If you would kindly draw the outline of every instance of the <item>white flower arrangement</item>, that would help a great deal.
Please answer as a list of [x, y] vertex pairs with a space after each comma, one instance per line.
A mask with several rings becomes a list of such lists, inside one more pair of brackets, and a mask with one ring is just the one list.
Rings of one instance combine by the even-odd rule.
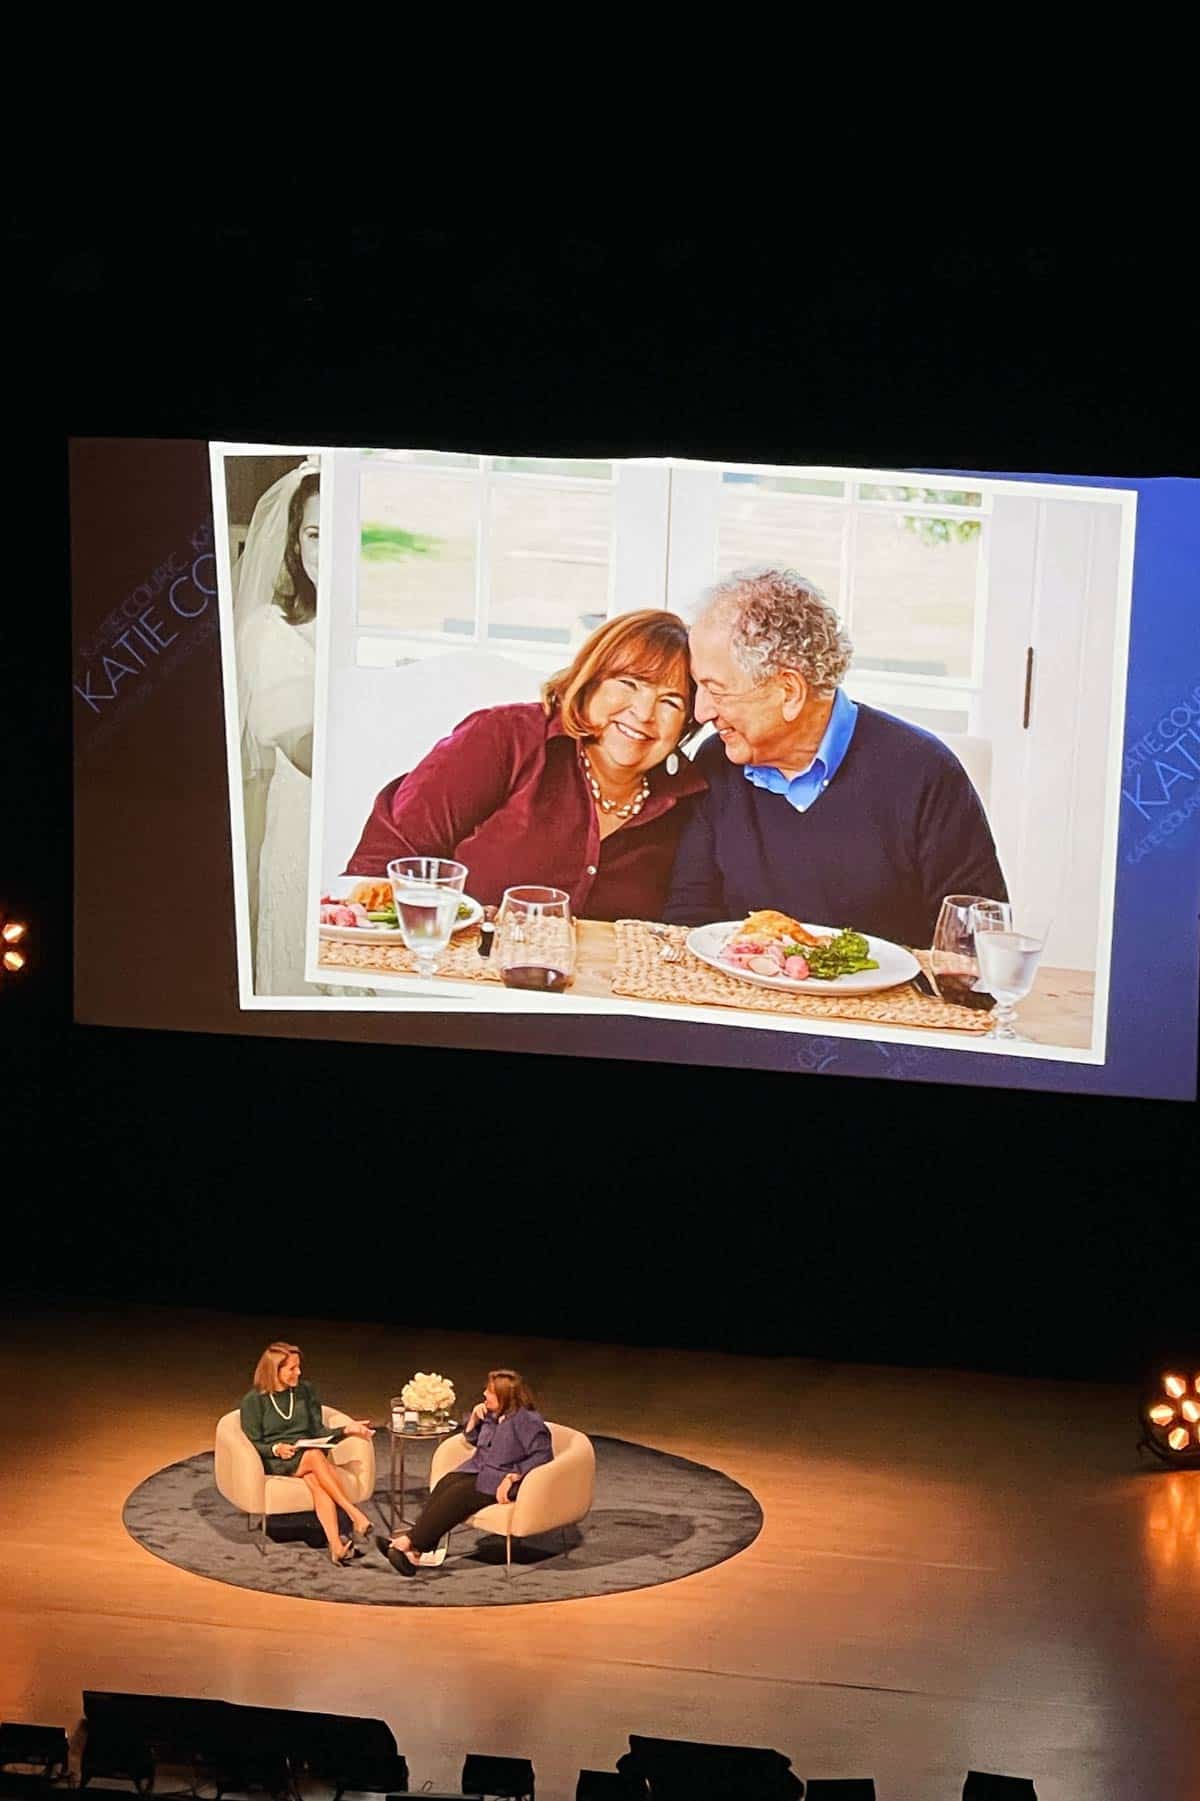
[[448, 1412], [455, 1404], [455, 1392], [451, 1383], [439, 1373], [418, 1372], [404, 1386], [401, 1392], [405, 1407], [424, 1413]]

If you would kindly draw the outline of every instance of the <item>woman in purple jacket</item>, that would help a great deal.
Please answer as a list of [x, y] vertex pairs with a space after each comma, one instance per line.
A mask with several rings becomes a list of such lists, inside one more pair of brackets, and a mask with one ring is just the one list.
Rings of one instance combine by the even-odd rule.
[[394, 1538], [385, 1547], [389, 1561], [401, 1575], [412, 1576], [423, 1552], [431, 1551], [448, 1532], [483, 1507], [512, 1500], [522, 1479], [533, 1469], [553, 1459], [550, 1431], [536, 1406], [531, 1390], [517, 1371], [503, 1369], [489, 1372], [483, 1400], [476, 1404], [462, 1429], [474, 1452], [468, 1460], [441, 1478], [410, 1532]]

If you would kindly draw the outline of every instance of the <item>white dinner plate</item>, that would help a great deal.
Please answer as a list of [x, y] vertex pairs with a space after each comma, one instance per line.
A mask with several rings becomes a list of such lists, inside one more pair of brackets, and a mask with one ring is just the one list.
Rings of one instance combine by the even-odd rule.
[[[798, 982], [785, 977], [770, 977], [733, 967], [721, 960], [720, 952], [733, 936], [739, 933], [744, 921], [715, 923], [694, 928], [687, 937], [687, 948], [701, 961], [732, 977], [763, 988], [798, 995], [865, 995], [891, 988], [911, 980], [921, 971], [918, 961], [908, 950], [888, 941], [866, 935], [871, 958], [879, 965], [877, 969], [865, 970], [830, 980], [811, 978]], [[813, 935], [835, 937], [839, 929], [801, 921]]]
[[[354, 927], [320, 924], [319, 935], [323, 941], [351, 943], [369, 941], [402, 941], [399, 928], [375, 923], [366, 926]], [[454, 934], [469, 930], [483, 920], [484, 908], [465, 893], [461, 898], [462, 904], [470, 910], [455, 923]], [[326, 884], [321, 893], [337, 900], [346, 899], [358, 884], [367, 878], [340, 876]]]

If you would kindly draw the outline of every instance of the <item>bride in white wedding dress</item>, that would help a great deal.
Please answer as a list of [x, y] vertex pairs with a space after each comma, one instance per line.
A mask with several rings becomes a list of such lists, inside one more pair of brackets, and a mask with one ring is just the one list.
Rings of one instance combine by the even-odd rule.
[[234, 576], [234, 614], [242, 745], [244, 804], [255, 992], [261, 995], [321, 992], [303, 982], [315, 673], [314, 639], [319, 548], [319, 464], [310, 458], [279, 479], [258, 501]]

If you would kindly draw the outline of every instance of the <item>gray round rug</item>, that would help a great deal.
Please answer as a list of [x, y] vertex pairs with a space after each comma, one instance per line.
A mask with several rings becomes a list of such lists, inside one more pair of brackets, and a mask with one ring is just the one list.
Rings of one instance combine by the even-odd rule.
[[[410, 1580], [395, 1573], [376, 1543], [347, 1569], [334, 1568], [313, 1515], [272, 1516], [265, 1553], [258, 1548], [261, 1536], [215, 1489], [211, 1451], [162, 1468], [132, 1491], [122, 1512], [126, 1529], [149, 1552], [194, 1574], [260, 1592], [344, 1603], [389, 1606], [500, 1606], [583, 1598], [653, 1586], [710, 1568], [745, 1549], [761, 1531], [762, 1512], [751, 1492], [718, 1470], [626, 1440], [596, 1437], [596, 1502], [581, 1525], [513, 1543], [511, 1576], [506, 1576], [504, 1539], [457, 1527], [449, 1555], [439, 1568], [421, 1568]], [[375, 1496], [368, 1510], [384, 1534], [388, 1507], [386, 1457], [381, 1457]], [[426, 1497], [427, 1466], [407, 1484], [406, 1510], [412, 1518]]]

